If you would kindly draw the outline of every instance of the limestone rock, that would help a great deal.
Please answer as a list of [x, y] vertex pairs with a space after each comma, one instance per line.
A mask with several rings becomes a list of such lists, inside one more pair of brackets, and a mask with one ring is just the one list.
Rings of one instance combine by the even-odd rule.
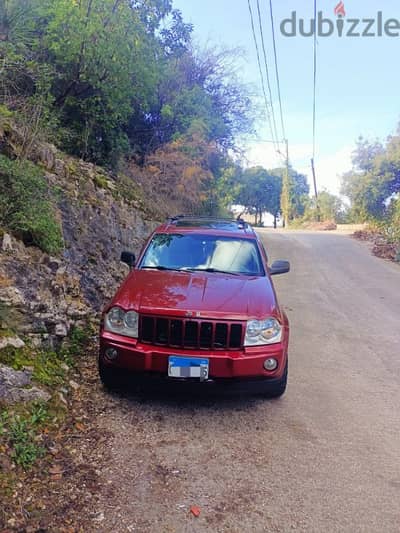
[[11, 236], [7, 233], [4, 233], [2, 243], [2, 249], [4, 252], [8, 252], [13, 250], [13, 245]]
[[45, 256], [44, 261], [44, 262], [49, 268], [52, 273], [57, 272], [60, 268], [62, 264], [62, 260], [51, 256]]
[[48, 401], [51, 397], [49, 393], [35, 386], [28, 388], [31, 384], [32, 375], [32, 371], [30, 370], [17, 371], [0, 363], [0, 400], [10, 403], [25, 402], [36, 400]]
[[80, 388], [80, 385], [74, 381], [72, 380], [70, 380], [69, 383], [70, 387], [74, 390], [76, 391], [77, 390]]
[[55, 325], [55, 335], [58, 337], [66, 337], [68, 334], [68, 330], [65, 324], [60, 323]]
[[58, 392], [58, 396], [60, 400], [63, 404], [67, 406], [68, 404], [68, 403], [63, 393], [62, 392]]
[[41, 347], [43, 338], [41, 334], [30, 334], [29, 337], [33, 346], [37, 348]]
[[55, 159], [55, 172], [58, 176], [65, 177], [65, 162], [61, 159]]
[[0, 338], [0, 350], [5, 348], [9, 346], [16, 348], [21, 348], [25, 346], [25, 344], [19, 337], [15, 336], [16, 337], [6, 337]]
[[55, 165], [55, 159], [57, 151], [57, 149], [52, 145], [46, 144], [41, 147], [41, 148], [39, 152], [39, 158], [40, 160], [47, 170], [53, 170], [53, 169]]
[[13, 286], [8, 286], [6, 287], [0, 287], [0, 300], [6, 304], [10, 306], [17, 307], [24, 305], [25, 301], [21, 291], [17, 288]]

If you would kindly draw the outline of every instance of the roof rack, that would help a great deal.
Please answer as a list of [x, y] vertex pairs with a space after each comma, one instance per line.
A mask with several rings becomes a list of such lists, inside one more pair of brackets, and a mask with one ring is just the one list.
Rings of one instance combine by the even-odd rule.
[[234, 222], [232, 221], [236, 221], [230, 217], [221, 217], [209, 216], [205, 216], [189, 215], [182, 214], [174, 216], [168, 218], [167, 220], [171, 221], [182, 220], [180, 219], [191, 220], [216, 220]]
[[239, 217], [237, 219], [220, 217], [207, 216], [185, 215], [182, 214], [171, 217], [170, 216], [167, 220], [170, 224], [190, 226], [190, 222], [197, 223], [196, 225], [201, 225], [202, 221], [206, 225], [212, 225], [229, 226], [233, 229], [241, 230], [249, 230], [253, 231], [253, 228], [246, 221]]

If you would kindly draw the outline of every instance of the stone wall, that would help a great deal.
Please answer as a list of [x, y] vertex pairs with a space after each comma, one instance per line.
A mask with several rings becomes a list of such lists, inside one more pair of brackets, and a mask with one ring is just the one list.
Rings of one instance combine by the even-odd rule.
[[126, 266], [120, 263], [119, 259], [122, 249], [138, 253], [146, 237], [156, 225], [154, 212], [141, 197], [136, 185], [132, 181], [132, 192], [127, 199], [118, 193], [118, 178], [91, 164], [61, 154], [53, 146], [47, 145], [37, 151], [36, 162], [43, 167], [57, 206], [57, 214], [62, 226], [65, 245], [63, 253], [58, 257], [52, 257], [33, 247], [28, 247], [7, 232], [0, 236], [0, 315], [1, 327], [7, 327], [8, 316], [20, 334], [30, 337], [37, 346], [44, 341], [52, 346], [67, 335], [73, 325], [79, 325], [89, 317], [97, 318], [102, 308], [129, 271]]

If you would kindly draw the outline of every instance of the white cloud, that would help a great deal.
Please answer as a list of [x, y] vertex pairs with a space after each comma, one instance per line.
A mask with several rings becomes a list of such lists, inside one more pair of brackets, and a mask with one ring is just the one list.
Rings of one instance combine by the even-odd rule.
[[247, 166], [257, 166], [259, 165], [265, 168], [270, 169], [284, 165], [286, 147], [282, 144], [279, 149], [281, 153], [277, 153], [276, 149], [274, 144], [269, 142], [257, 142], [249, 146], [246, 152]]
[[[342, 174], [351, 169], [351, 154], [354, 149], [354, 145], [342, 147], [334, 153], [321, 156], [316, 156], [315, 162], [317, 185], [319, 190], [325, 189], [335, 194], [339, 194], [340, 188], [340, 178]], [[277, 154], [274, 145], [271, 143], [258, 142], [250, 145], [246, 153], [246, 162], [247, 166], [253, 166], [260, 165], [268, 169], [283, 165], [285, 161], [283, 155]], [[311, 190], [313, 190], [311, 164], [312, 144], [294, 144], [289, 146], [289, 152], [291, 164], [297, 171], [307, 175]], [[285, 147], [281, 146], [281, 152], [285, 153]]]
[[[317, 186], [319, 190], [325, 189], [334, 194], [340, 194], [341, 176], [352, 168], [351, 155], [354, 150], [354, 145], [350, 146], [345, 146], [332, 154], [320, 157], [316, 157], [315, 168], [316, 166], [316, 172]], [[310, 168], [307, 173], [310, 181], [311, 177]]]

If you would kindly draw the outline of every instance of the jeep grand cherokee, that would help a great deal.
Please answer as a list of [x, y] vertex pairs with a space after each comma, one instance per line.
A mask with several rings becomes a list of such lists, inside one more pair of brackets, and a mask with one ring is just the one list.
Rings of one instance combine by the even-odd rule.
[[133, 253], [123, 252], [121, 259], [131, 267], [130, 273], [103, 313], [100, 334], [99, 370], [101, 379], [107, 387], [114, 387], [123, 373], [133, 382], [171, 383], [197, 385], [203, 387], [221, 384], [240, 389], [244, 388], [271, 396], [281, 396], [286, 389], [288, 365], [288, 346], [289, 330], [288, 319], [278, 303], [270, 275], [289, 272], [289, 262], [279, 260], [269, 267], [266, 253], [259, 238], [250, 225], [241, 220], [199, 219], [180, 216], [171, 219], [154, 231], [145, 245], [137, 261]]

